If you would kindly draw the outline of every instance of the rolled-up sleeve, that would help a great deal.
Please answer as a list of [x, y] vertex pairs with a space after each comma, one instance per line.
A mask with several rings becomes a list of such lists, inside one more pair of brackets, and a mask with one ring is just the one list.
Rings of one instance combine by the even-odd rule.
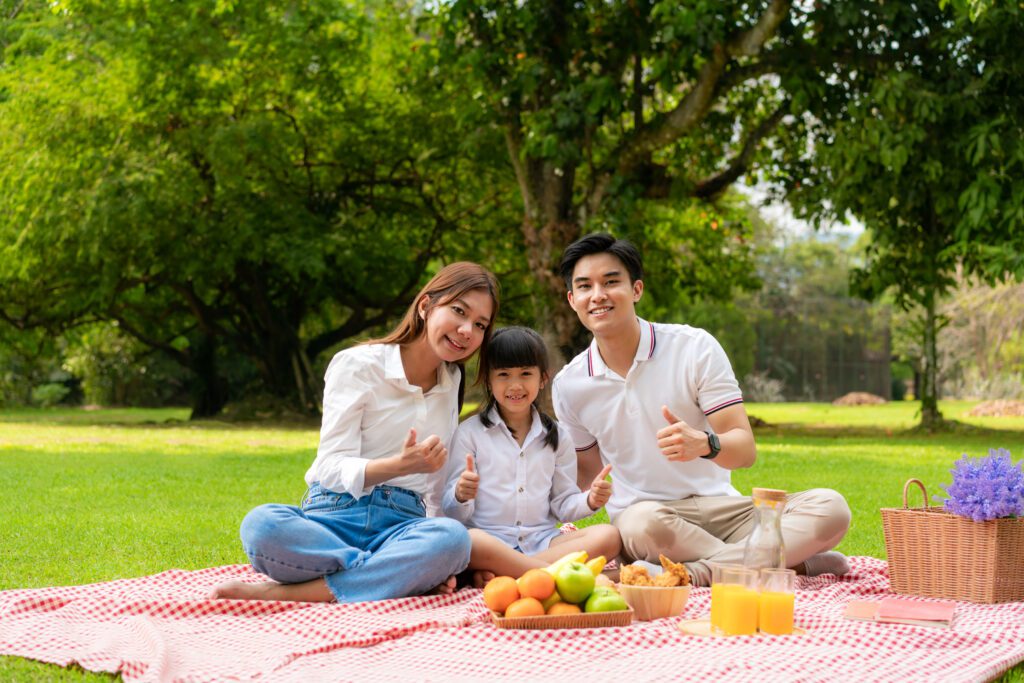
[[365, 366], [345, 354], [337, 354], [326, 371], [321, 434], [317, 457], [306, 480], [317, 479], [321, 485], [333, 491], [349, 493], [357, 499], [363, 495], [367, 459], [361, 456], [361, 424], [364, 411], [372, 397], [372, 389], [365, 376]]

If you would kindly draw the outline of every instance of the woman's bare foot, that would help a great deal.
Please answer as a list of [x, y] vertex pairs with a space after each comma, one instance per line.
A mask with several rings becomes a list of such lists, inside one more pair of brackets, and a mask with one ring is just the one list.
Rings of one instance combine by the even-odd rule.
[[214, 587], [207, 597], [211, 599], [266, 600], [306, 602], [335, 602], [335, 597], [328, 587], [323, 578], [307, 582], [295, 584], [283, 584], [271, 581], [256, 583], [248, 583], [236, 579], [223, 582]]
[[271, 599], [264, 596], [270, 592], [272, 586], [281, 586], [273, 582], [250, 583], [239, 580], [233, 579], [221, 583], [214, 587], [208, 595], [209, 599], [225, 599], [246, 600]]

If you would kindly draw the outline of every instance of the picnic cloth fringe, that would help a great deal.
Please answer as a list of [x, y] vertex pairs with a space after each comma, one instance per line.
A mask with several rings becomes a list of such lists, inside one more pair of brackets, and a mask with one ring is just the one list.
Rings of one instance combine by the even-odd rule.
[[[799, 578], [795, 618], [808, 635], [701, 638], [678, 633], [675, 618], [633, 623], [630, 627], [556, 631], [500, 631], [491, 625], [479, 590], [467, 589], [450, 596], [428, 596], [349, 605], [212, 600], [203, 599], [210, 587], [227, 578], [262, 579], [244, 564], [188, 572], [175, 569], [152, 576], [89, 585], [0, 591], [0, 653], [68, 666], [75, 661], [86, 670], [120, 672], [125, 681], [315, 680], [350, 681], [405, 680], [472, 681], [659, 680], [706, 681], [984, 681], [1024, 660], [1024, 602], [989, 605], [959, 603], [954, 629], [849, 621], [841, 616], [848, 600], [891, 596], [885, 561], [854, 556], [850, 575]], [[706, 616], [711, 592], [694, 588], [682, 619]]]

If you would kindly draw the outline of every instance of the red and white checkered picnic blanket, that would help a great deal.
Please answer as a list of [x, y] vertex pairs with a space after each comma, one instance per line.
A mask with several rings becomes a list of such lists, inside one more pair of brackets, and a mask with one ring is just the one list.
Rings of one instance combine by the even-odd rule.
[[[850, 621], [841, 617], [847, 601], [888, 595], [887, 564], [875, 558], [851, 557], [852, 572], [839, 580], [831, 576], [799, 579], [796, 619], [807, 635], [717, 638], [682, 635], [676, 628], [679, 617], [615, 628], [537, 631], [498, 630], [491, 624], [479, 590], [466, 589], [452, 596], [420, 597], [350, 605], [208, 600], [203, 597], [213, 585], [227, 578], [260, 579], [249, 567], [237, 565], [190, 572], [174, 570], [147, 577], [82, 586], [13, 590], [0, 593], [0, 653], [67, 665], [75, 661], [87, 670], [120, 672], [126, 681], [201, 681], [262, 679], [275, 681], [478, 680], [564, 680], [805, 681], [985, 681], [1024, 659], [1024, 603], [993, 605], [959, 604], [954, 629]], [[693, 589], [683, 620], [708, 614], [709, 589]]]

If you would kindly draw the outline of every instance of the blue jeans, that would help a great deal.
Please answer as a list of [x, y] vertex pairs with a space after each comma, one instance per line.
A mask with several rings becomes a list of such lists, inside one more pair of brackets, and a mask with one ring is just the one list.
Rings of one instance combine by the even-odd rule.
[[357, 500], [348, 493], [336, 493], [313, 483], [302, 507], [276, 504], [262, 505], [249, 512], [241, 524], [242, 545], [254, 569], [281, 583], [300, 583], [323, 577], [338, 602], [357, 602], [423, 594], [466, 568], [470, 557], [470, 538], [464, 526], [453, 519], [424, 517], [425, 508], [419, 494], [400, 488], [380, 485]]

